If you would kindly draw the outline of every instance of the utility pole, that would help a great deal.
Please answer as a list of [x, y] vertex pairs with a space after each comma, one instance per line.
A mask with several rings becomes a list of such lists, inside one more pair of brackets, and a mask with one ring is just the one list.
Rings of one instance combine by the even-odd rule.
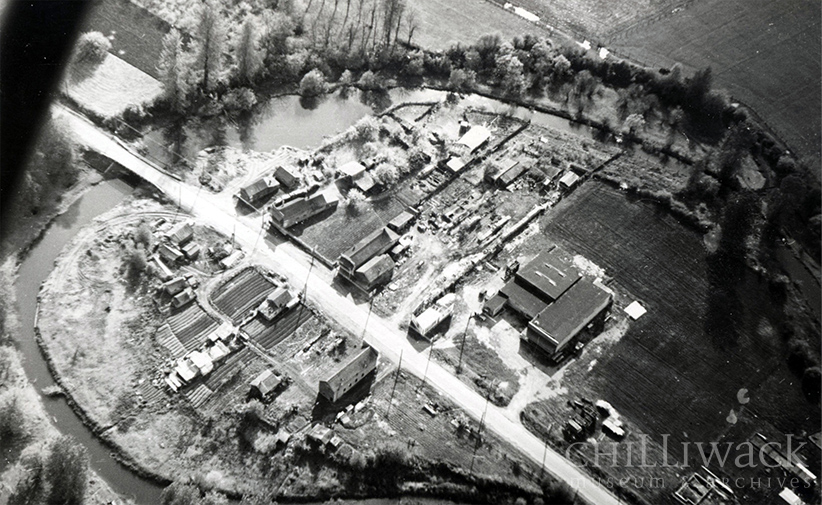
[[386, 413], [386, 419], [390, 418], [389, 417], [390, 411], [392, 404], [395, 391], [401, 369], [403, 353], [402, 348], [395, 376], [395, 378], [390, 397], [388, 404], [388, 407]]
[[470, 322], [474, 314], [472, 312], [468, 317], [463, 335], [463, 339], [461, 344], [459, 357], [459, 361], [456, 372], [457, 374], [461, 373], [462, 369], [462, 362], [464, 349], [465, 345], [465, 341], [467, 340], [467, 333]]
[[307, 275], [304, 287], [302, 294], [302, 302], [300, 305], [300, 311], [298, 315], [297, 322], [297, 326], [299, 328], [300, 322], [307, 298], [307, 288], [309, 283], [310, 275], [312, 271], [314, 265], [315, 257], [314, 252], [316, 251], [312, 247], [311, 261]]
[[544, 442], [544, 449], [542, 461], [541, 472], [540, 477], [541, 479], [544, 475], [545, 465], [545, 460], [547, 455], [547, 451], [548, 447], [547, 446], [547, 442]]
[[433, 351], [433, 341], [432, 343], [429, 347], [429, 351], [428, 358], [426, 364], [425, 370], [424, 371], [424, 375], [420, 384], [417, 389], [418, 390], [424, 385], [427, 377], [427, 373], [430, 363], [431, 358]]
[[255, 243], [251, 254], [253, 255], [256, 251], [257, 246], [259, 241], [261, 237], [264, 233], [267, 227], [268, 223], [266, 218], [263, 214], [261, 228], [257, 238], [255, 241]]
[[472, 456], [469, 472], [469, 474], [473, 474], [473, 467], [477, 451], [481, 442], [481, 440], [484, 424], [484, 420], [487, 413], [488, 406], [490, 398], [490, 395], [486, 395], [486, 401], [485, 408], [483, 414], [481, 418], [480, 425], [478, 430], [477, 439]]

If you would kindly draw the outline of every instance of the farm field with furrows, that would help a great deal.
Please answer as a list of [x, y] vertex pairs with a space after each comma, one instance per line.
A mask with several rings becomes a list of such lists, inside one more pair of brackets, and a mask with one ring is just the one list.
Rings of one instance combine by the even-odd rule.
[[286, 313], [279, 315], [275, 321], [271, 322], [266, 321], [259, 315], [242, 327], [242, 331], [264, 349], [270, 349], [292, 334], [304, 324], [314, 318], [314, 314], [302, 304], [298, 304]]
[[259, 305], [274, 288], [275, 284], [253, 268], [249, 267], [243, 270], [229, 280], [223, 283], [211, 293], [210, 298], [215, 307], [228, 317], [236, 324], [246, 317], [248, 311]]
[[205, 340], [206, 336], [218, 326], [218, 322], [205, 312], [205, 310], [197, 303], [193, 303], [182, 309], [175, 312], [168, 316], [167, 322], [171, 330], [183, 346], [189, 351], [199, 348]]
[[[690, 440], [714, 440], [727, 430], [729, 411], [738, 407], [737, 392], [744, 388], [751, 392], [750, 410], [768, 412], [771, 423], [783, 430], [813, 429], [820, 416], [808, 403], [802, 411], [791, 410], [776, 414], [784, 404], [801, 405], [801, 391], [784, 363], [784, 345], [774, 330], [766, 286], [750, 274], [735, 287], [742, 309], [736, 318], [738, 337], [712, 331], [706, 317], [709, 286], [705, 251], [699, 236], [678, 224], [674, 219], [649, 204], [631, 201], [614, 189], [598, 183], [588, 183], [544, 218], [551, 221], [544, 227], [548, 238], [584, 255], [603, 267], [619, 288], [635, 297], [648, 309], [648, 313], [631, 324], [625, 336], [600, 359], [589, 376], [591, 386], [650, 435], [671, 434], [671, 450], [676, 455], [683, 442]], [[777, 375], [784, 384], [779, 390], [759, 387]]]
[[819, 76], [822, 71], [819, 56], [822, 45], [819, 35], [822, 16], [818, 2], [807, 0], [787, 0], [776, 2], [765, 0], [708, 1], [688, 2], [682, 10], [659, 17], [638, 20], [635, 24], [607, 33], [602, 42], [620, 53], [653, 67], [669, 67], [679, 61], [690, 71], [711, 66], [716, 87], [726, 89], [735, 98], [750, 106], [801, 156], [811, 156], [819, 160], [822, 94]]

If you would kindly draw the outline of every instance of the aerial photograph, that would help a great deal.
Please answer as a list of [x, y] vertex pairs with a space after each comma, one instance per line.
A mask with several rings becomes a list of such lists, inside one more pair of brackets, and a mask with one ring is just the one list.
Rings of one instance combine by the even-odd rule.
[[822, 4], [810, 0], [6, 0], [0, 11], [0, 505], [822, 505], [822, 190]]

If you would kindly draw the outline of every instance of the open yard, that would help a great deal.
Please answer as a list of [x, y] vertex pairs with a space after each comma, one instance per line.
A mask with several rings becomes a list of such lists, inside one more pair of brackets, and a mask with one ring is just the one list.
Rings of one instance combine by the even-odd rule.
[[727, 89], [737, 99], [752, 107], [800, 156], [812, 156], [818, 161], [820, 154], [820, 141], [822, 94], [819, 77], [822, 70], [819, 57], [822, 46], [819, 35], [821, 14], [818, 2], [807, 0], [788, 0], [777, 2], [766, 0], [708, 0], [688, 3], [677, 11], [640, 19], [635, 24], [609, 32], [602, 42], [623, 54], [654, 67], [668, 67], [679, 61], [690, 71], [711, 66], [716, 87]]

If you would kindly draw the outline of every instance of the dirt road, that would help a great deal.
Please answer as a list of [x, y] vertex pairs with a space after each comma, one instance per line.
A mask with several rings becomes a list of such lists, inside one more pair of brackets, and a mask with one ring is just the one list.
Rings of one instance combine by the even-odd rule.
[[109, 157], [152, 184], [178, 205], [218, 231], [228, 236], [234, 235], [235, 241], [256, 261], [286, 276], [292, 285], [300, 287], [307, 285], [307, 297], [330, 318], [357, 334], [363, 334], [366, 341], [380, 352], [383, 358], [398, 362], [401, 353], [403, 369], [421, 378], [427, 369], [427, 381], [477, 419], [484, 418], [486, 427], [517, 448], [539, 465], [544, 461], [546, 470], [558, 478], [568, 483], [583, 497], [594, 504], [617, 504], [619, 499], [560, 454], [548, 448], [519, 422], [517, 413], [505, 411], [493, 405], [435, 362], [428, 364], [427, 353], [416, 350], [405, 334], [394, 325], [369, 311], [366, 303], [356, 304], [350, 296], [345, 296], [332, 287], [333, 272], [316, 261], [307, 282], [311, 258], [288, 241], [271, 248], [261, 239], [262, 217], [255, 213], [244, 216], [238, 216], [231, 194], [215, 194], [181, 182], [167, 175], [80, 116], [61, 108], [59, 113], [65, 116], [79, 142]]

